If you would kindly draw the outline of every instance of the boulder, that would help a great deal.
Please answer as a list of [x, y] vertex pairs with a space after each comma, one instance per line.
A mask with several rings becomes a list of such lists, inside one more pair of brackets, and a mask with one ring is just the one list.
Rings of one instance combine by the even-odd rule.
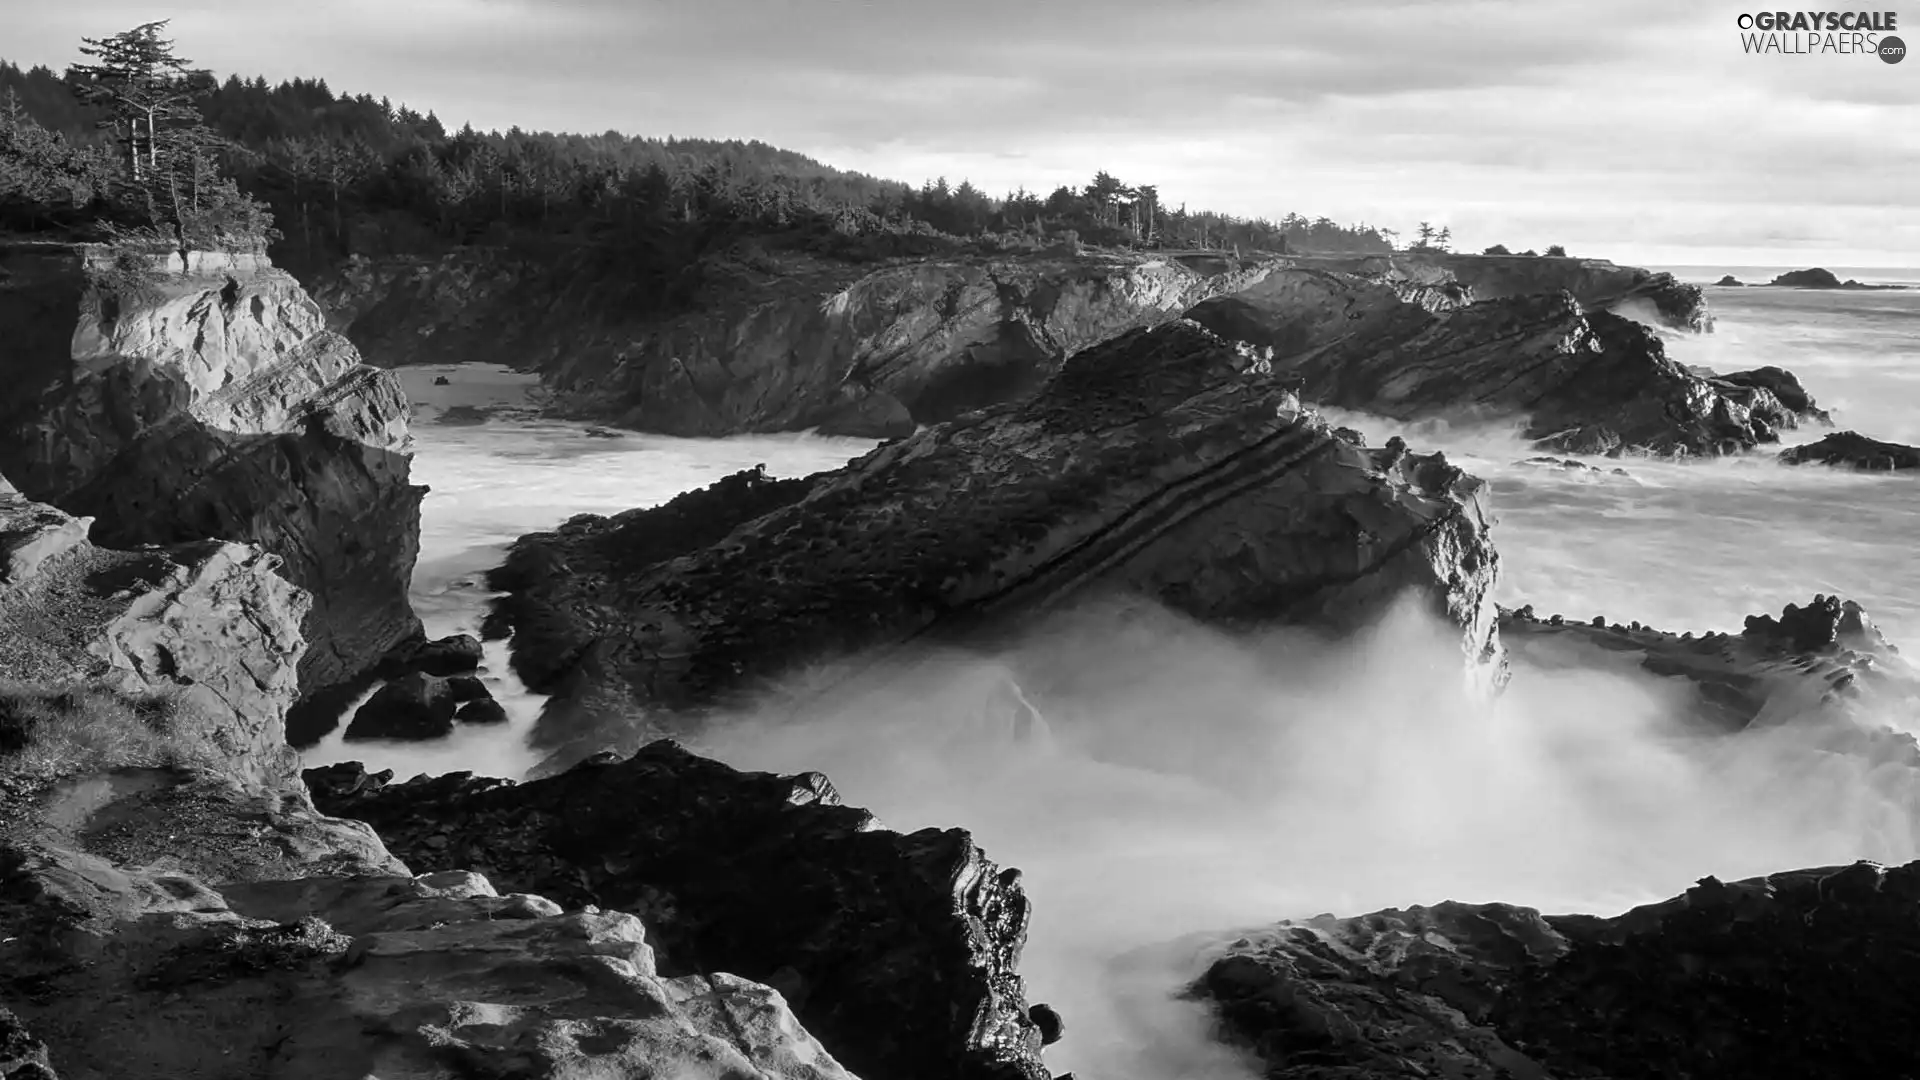
[[1774, 874], [1728, 884], [1709, 877], [1674, 899], [1613, 917], [1551, 916], [1511, 905], [1447, 903], [1354, 916], [1287, 921], [1231, 941], [1192, 989], [1214, 1008], [1229, 1038], [1254, 1052], [1274, 1080], [1359, 1076], [1389, 1080], [1444, 1076], [1474, 1079], [1685, 1076], [1701, 1080], [1912, 1076], [1915, 1057], [1909, 1033], [1920, 1019], [1920, 976], [1901, 958], [1920, 947], [1920, 862], [1893, 869], [1861, 864]]
[[395, 678], [413, 671], [435, 676], [463, 675], [477, 670], [484, 658], [482, 641], [472, 635], [458, 634], [435, 640], [418, 639], [400, 644], [381, 658], [375, 670], [381, 678]]
[[0, 244], [0, 331], [8, 339], [9, 379], [0, 392], [0, 469], [30, 498], [94, 520], [93, 537], [110, 548], [217, 540], [252, 544], [280, 559], [283, 575], [312, 595], [299, 681], [303, 697], [351, 679], [419, 626], [406, 596], [417, 549], [420, 488], [409, 484], [408, 406], [395, 376], [362, 363], [351, 342], [325, 329], [320, 311], [294, 280], [258, 256], [197, 254], [190, 262], [157, 256], [138, 287], [110, 272], [111, 254], [97, 245]]
[[1366, 626], [1409, 591], [1456, 628], [1467, 664], [1497, 680], [1499, 661], [1488, 596], [1496, 575], [1482, 484], [1439, 456], [1412, 454], [1400, 440], [1369, 450], [1337, 437], [1259, 364], [1194, 323], [1184, 321], [1133, 333], [1076, 355], [1040, 394], [887, 444], [838, 471], [781, 483], [750, 473], [650, 510], [573, 519], [558, 531], [521, 538], [490, 584], [506, 592], [489, 633], [513, 627], [513, 666], [530, 688], [554, 693], [535, 738], [579, 757], [606, 744], [608, 727], [635, 735], [631, 717], [642, 709], [655, 719], [731, 700], [816, 660], [922, 643], [981, 639], [1082, 598], [1110, 591], [1146, 596], [1202, 621], [1231, 627], [1293, 622], [1337, 632]]
[[1778, 460], [1784, 465], [1819, 464], [1847, 467], [1864, 471], [1894, 471], [1920, 468], [1920, 448], [1872, 439], [1852, 431], [1844, 431], [1828, 435], [1813, 443], [1792, 447], [1779, 453]]
[[868, 1078], [1047, 1080], [1038, 1057], [1045, 1029], [1030, 1017], [1017, 967], [1030, 913], [1017, 870], [1000, 868], [960, 829], [927, 829], [904, 835], [879, 828], [867, 812], [844, 805], [825, 776], [744, 773], [662, 741], [626, 760], [582, 765], [561, 775], [521, 784], [460, 774], [382, 785], [352, 763], [307, 772], [318, 806], [370, 823], [416, 870], [472, 865], [509, 889], [541, 892], [568, 906], [591, 904], [633, 912], [645, 923], [662, 971], [687, 977], [722, 971], [778, 987], [800, 1021], [848, 1068]]
[[491, 693], [483, 681], [477, 677], [468, 675], [459, 675], [447, 678], [448, 691], [454, 701], [461, 704], [491, 698]]
[[444, 737], [453, 731], [457, 706], [447, 680], [416, 671], [387, 682], [355, 713], [343, 737], [349, 742], [377, 739], [417, 741]]
[[1569, 620], [1560, 615], [1538, 617], [1530, 606], [1500, 612], [1500, 635], [1516, 660], [1543, 667], [1587, 667], [1611, 662], [1688, 681], [1698, 690], [1698, 707], [1690, 712], [1722, 730], [1738, 730], [1767, 718], [1803, 717], [1819, 711], [1847, 711], [1856, 701], [1897, 701], [1920, 706], [1920, 673], [1881, 633], [1858, 603], [1820, 594], [1808, 606], [1787, 605], [1780, 616], [1749, 616], [1740, 633], [1665, 632], [1633, 622], [1622, 624], [1598, 615], [1589, 620]]
[[1710, 380], [1733, 385], [1767, 390], [1785, 407], [1803, 419], [1826, 425], [1831, 425], [1831, 417], [1826, 411], [1819, 408], [1811, 395], [1792, 373], [1776, 366], [1764, 367], [1726, 374], [1708, 374]]
[[509, 717], [503, 706], [491, 698], [468, 701], [460, 707], [454, 717], [456, 722], [464, 724], [498, 724], [508, 722]]
[[1803, 416], [1782, 403], [1755, 372], [1748, 382], [1716, 380], [1670, 360], [1656, 331], [1603, 310], [1586, 311], [1571, 293], [1531, 294], [1478, 302], [1439, 316], [1405, 303], [1366, 278], [1308, 270], [1280, 270], [1254, 289], [1198, 305], [1192, 319], [1267, 356], [1276, 374], [1293, 381], [1304, 401], [1407, 420], [1442, 418], [1475, 421], [1518, 420], [1543, 449], [1580, 453], [1718, 454], [1778, 441], [1778, 431], [1798, 426]]

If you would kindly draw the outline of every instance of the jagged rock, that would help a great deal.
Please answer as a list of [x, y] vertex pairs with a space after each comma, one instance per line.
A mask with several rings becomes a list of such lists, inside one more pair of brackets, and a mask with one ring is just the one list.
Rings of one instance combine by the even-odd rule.
[[218, 539], [253, 544], [281, 558], [285, 577], [313, 595], [299, 682], [303, 695], [349, 679], [419, 626], [406, 597], [417, 548], [420, 489], [410, 485], [406, 401], [393, 374], [364, 365], [348, 340], [325, 329], [320, 311], [291, 278], [258, 256], [197, 254], [189, 270], [175, 257], [156, 263], [144, 293], [101, 283], [105, 252], [96, 246], [0, 244], [0, 329], [8, 340], [9, 379], [0, 392], [0, 469], [30, 498], [94, 520], [94, 538], [111, 547]]
[[1646, 314], [1661, 325], [1693, 332], [1711, 332], [1713, 321], [1701, 287], [1680, 282], [1669, 273], [1622, 266], [1598, 259], [1409, 252], [1383, 255], [1289, 257], [1288, 262], [1304, 268], [1358, 274], [1386, 281], [1418, 282], [1430, 288], [1452, 288], [1479, 301], [1565, 292], [1572, 294], [1584, 311], [1623, 311]]
[[662, 290], [584, 263], [524, 265], [502, 256], [475, 252], [428, 263], [406, 258], [350, 261], [317, 287], [336, 320], [377, 362], [393, 364], [494, 359], [540, 370], [564, 415], [668, 434], [702, 436], [817, 427], [829, 434], [886, 437], [1032, 392], [1073, 352], [1134, 328], [1172, 319], [1203, 298], [1257, 280], [1265, 264], [1213, 256], [1079, 255], [930, 258], [873, 268], [785, 253], [714, 263], [675, 282], [699, 288], [697, 311], [661, 307]]
[[1344, 1077], [1572, 1080], [1576, 1078], [1685, 1076], [1700, 1080], [1816, 1080], [1913, 1076], [1917, 1059], [1909, 1033], [1920, 1019], [1920, 978], [1905, 958], [1920, 948], [1920, 862], [1887, 871], [1865, 862], [1848, 867], [1796, 871], [1727, 884], [1708, 877], [1682, 896], [1614, 917], [1550, 916], [1510, 905], [1446, 903], [1360, 916], [1289, 921], [1232, 942], [1193, 988], [1214, 1007], [1230, 1037], [1255, 1051], [1274, 1080]]
[[473, 676], [454, 676], [447, 679], [448, 691], [454, 701], [463, 704], [474, 701], [489, 699], [493, 695], [482, 680]]
[[1572, 459], [1564, 459], [1547, 456], [1538, 456], [1521, 460], [1515, 463], [1522, 466], [1551, 469], [1576, 473], [1605, 474], [1626, 477], [1632, 476], [1627, 470], [1619, 468], [1605, 469]]
[[1852, 431], [1844, 431], [1825, 436], [1817, 442], [1789, 448], [1778, 455], [1778, 460], [1785, 465], [1821, 464], [1846, 467], [1866, 471], [1894, 471], [1920, 468], [1920, 448], [1872, 439]]
[[1458, 628], [1465, 657], [1499, 671], [1488, 597], [1498, 562], [1487, 540], [1483, 485], [1438, 455], [1412, 455], [1400, 441], [1372, 451], [1335, 437], [1317, 415], [1295, 410], [1289, 389], [1202, 327], [1184, 321], [1125, 336], [1077, 355], [1036, 397], [933, 428], [875, 451], [837, 471], [777, 485], [749, 476], [705, 493], [611, 519], [577, 517], [557, 532], [523, 537], [489, 583], [512, 594], [499, 608], [513, 628], [514, 668], [531, 689], [554, 692], [536, 739], [579, 755], [604, 746], [603, 715], [630, 732], [635, 703], [653, 710], [697, 710], [814, 660], [905, 644], [987, 634], [1107, 589], [1147, 595], [1197, 619], [1228, 626], [1291, 622], [1344, 631], [1365, 625], [1410, 590]]
[[48, 1059], [46, 1045], [31, 1034], [23, 1022], [8, 1009], [0, 1006], [0, 1078], [7, 1080], [59, 1080]]
[[[304, 1078], [403, 1076], [440, 1080], [486, 1075], [530, 1078], [756, 1076], [800, 1080], [853, 1080], [798, 1024], [778, 992], [730, 974], [660, 976], [642, 924], [630, 914], [589, 908], [569, 913], [539, 895], [498, 895], [484, 876], [454, 872], [420, 876], [317, 876], [210, 888], [185, 874], [96, 866], [93, 873], [125, 883], [132, 904], [38, 959], [34, 990], [16, 1005], [68, 1080], [246, 1075]], [[18, 865], [10, 873], [16, 888], [44, 886], [50, 868]], [[0, 1063], [13, 1047], [0, 1043]]]
[[445, 376], [436, 376], [433, 381], [433, 385], [438, 386], [443, 386], [450, 385], [450, 380]]
[[488, 724], [507, 723], [509, 717], [503, 706], [492, 698], [467, 702], [462, 705], [455, 714], [456, 722], [466, 724]]
[[164, 698], [173, 714], [174, 742], [184, 751], [209, 756], [230, 772], [265, 778], [291, 778], [297, 763], [285, 740], [284, 718], [297, 693], [295, 666], [306, 644], [301, 629], [310, 599], [279, 574], [280, 560], [249, 545], [211, 541], [121, 552], [97, 547], [86, 538], [88, 521], [26, 499], [0, 479], [0, 552], [10, 551], [7, 578], [0, 581], [0, 680], [53, 692], [90, 689], [142, 699]]
[[928, 829], [906, 835], [879, 829], [867, 812], [843, 805], [825, 776], [742, 773], [664, 742], [647, 746], [630, 759], [581, 766], [559, 776], [520, 784], [459, 774], [380, 787], [355, 763], [307, 772], [318, 806], [371, 823], [415, 868], [477, 867], [509, 888], [634, 912], [647, 925], [663, 971], [684, 974], [723, 971], [779, 986], [800, 1020], [849, 1068], [868, 1078], [1047, 1080], [1038, 1058], [1043, 1033], [1028, 1013], [1016, 967], [1027, 931], [1028, 905], [1016, 870], [998, 868], [961, 829]]
[[1586, 666], [1605, 653], [1657, 675], [1683, 678], [1694, 684], [1701, 696], [1700, 714], [1719, 727], [1736, 730], [1768, 718], [1798, 716], [1812, 709], [1847, 705], [1861, 696], [1920, 703], [1920, 672], [1882, 635], [1857, 603], [1819, 594], [1808, 606], [1787, 605], [1781, 617], [1749, 616], [1741, 633], [1676, 634], [1634, 624], [1624, 626], [1597, 615], [1590, 624], [1538, 618], [1530, 606], [1500, 612], [1501, 637], [1516, 659], [1546, 667]]
[[411, 672], [420, 672], [435, 676], [450, 676], [466, 674], [477, 670], [484, 658], [482, 641], [470, 634], [458, 634], [435, 640], [420, 639], [403, 643], [392, 650], [381, 659], [375, 670], [382, 678], [395, 678]]
[[453, 730], [457, 708], [448, 680], [416, 671], [387, 682], [355, 713], [343, 737], [349, 742], [376, 739], [425, 740], [443, 737]]
[[1787, 408], [1804, 419], [1828, 426], [1832, 421], [1829, 413], [1819, 408], [1811, 395], [1792, 373], [1776, 366], [1766, 366], [1759, 368], [1726, 374], [1707, 375], [1713, 380], [1738, 386], [1766, 389]]
[[[1802, 418], [1765, 387], [1704, 377], [1668, 358], [1656, 331], [1600, 309], [1587, 312], [1571, 293], [1531, 294], [1478, 302], [1439, 317], [1396, 299], [1378, 285], [1357, 277], [1304, 270], [1278, 270], [1257, 288], [1198, 306], [1192, 316], [1217, 332], [1262, 351], [1269, 349], [1275, 375], [1295, 381], [1303, 401], [1410, 420], [1436, 416], [1473, 420], [1519, 419], [1542, 448], [1573, 453], [1641, 452], [1715, 454], [1778, 441], [1779, 430], [1796, 427]], [[1311, 286], [1284, 287], [1295, 275]]]

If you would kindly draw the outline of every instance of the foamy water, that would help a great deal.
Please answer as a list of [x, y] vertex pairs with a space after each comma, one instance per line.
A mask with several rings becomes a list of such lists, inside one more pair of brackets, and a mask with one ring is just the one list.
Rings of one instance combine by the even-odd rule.
[[[1868, 858], [1895, 863], [1920, 856], [1920, 788], [1911, 769], [1867, 754], [1831, 754], [1794, 726], [1705, 743], [1681, 731], [1682, 689], [1665, 680], [1614, 671], [1519, 671], [1509, 692], [1491, 705], [1457, 693], [1457, 650], [1412, 612], [1390, 619], [1363, 640], [1332, 648], [1291, 634], [1233, 641], [1153, 611], [1078, 613], [998, 656], [926, 656], [800, 712], [773, 708], [720, 723], [702, 748], [744, 768], [826, 771], [846, 796], [897, 828], [964, 825], [999, 863], [1021, 867], [1036, 911], [1025, 963], [1031, 999], [1055, 1003], [1069, 1024], [1048, 1065], [1107, 1078], [1251, 1076], [1246, 1064], [1208, 1039], [1204, 1014], [1171, 998], [1221, 932], [1282, 918], [1458, 899], [1609, 913], [1676, 893], [1707, 873], [1725, 878]], [[1532, 602], [1541, 612], [1640, 620], [1662, 628], [1739, 630], [1743, 617], [1832, 592], [1860, 600], [1894, 641], [1920, 647], [1920, 578], [1911, 553], [1920, 529], [1920, 478], [1777, 467], [1768, 454], [1692, 465], [1595, 461], [1630, 476], [1544, 470], [1515, 464], [1533, 453], [1506, 432], [1450, 430], [1346, 416], [1376, 444], [1400, 432], [1418, 449], [1440, 448], [1493, 486], [1505, 603]], [[478, 579], [514, 538], [579, 514], [650, 505], [758, 462], [785, 476], [838, 466], [869, 443], [798, 436], [705, 440], [591, 437], [581, 425], [501, 417], [472, 428], [434, 423], [443, 407], [523, 398], [529, 382], [497, 368], [403, 370], [422, 409], [415, 474], [430, 486], [414, 597], [431, 634], [477, 631], [487, 594]], [[1728, 370], [1775, 363], [1795, 370], [1841, 426], [1920, 444], [1920, 294], [1714, 289], [1718, 334], [1668, 342], [1678, 359]], [[439, 747], [323, 742], [308, 762], [357, 759], [405, 774], [462, 768], [514, 776], [533, 762], [523, 743], [538, 701], [516, 686], [494, 645], [488, 674], [515, 717], [508, 729], [464, 732]], [[1906, 731], [1913, 716], [1879, 718]]]

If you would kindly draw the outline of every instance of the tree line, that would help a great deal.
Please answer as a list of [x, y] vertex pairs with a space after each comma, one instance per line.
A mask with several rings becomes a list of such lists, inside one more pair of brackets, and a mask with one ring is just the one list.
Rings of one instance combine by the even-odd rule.
[[1290, 214], [1276, 221], [1197, 210], [1165, 198], [1153, 184], [1129, 183], [1100, 170], [1086, 186], [991, 196], [967, 181], [930, 180], [918, 186], [835, 168], [764, 142], [535, 132], [450, 130], [437, 116], [367, 94], [335, 93], [323, 79], [217, 78], [177, 57], [160, 21], [81, 46], [89, 60], [61, 72], [0, 62], [0, 229], [39, 231], [106, 222], [232, 245], [271, 241], [281, 262], [310, 265], [353, 253], [478, 244], [578, 244], [685, 252], [727, 237], [751, 233], [846, 257], [924, 253], [958, 240], [1017, 249], [1073, 242], [1132, 248], [1388, 252], [1395, 246], [1392, 230]]

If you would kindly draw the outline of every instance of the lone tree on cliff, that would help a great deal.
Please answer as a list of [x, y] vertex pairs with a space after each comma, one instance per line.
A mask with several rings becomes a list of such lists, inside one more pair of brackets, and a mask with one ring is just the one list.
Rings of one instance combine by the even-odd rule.
[[1549, 257], [1567, 257], [1567, 253], [1564, 247], [1556, 244], [1548, 247], [1545, 254]]

